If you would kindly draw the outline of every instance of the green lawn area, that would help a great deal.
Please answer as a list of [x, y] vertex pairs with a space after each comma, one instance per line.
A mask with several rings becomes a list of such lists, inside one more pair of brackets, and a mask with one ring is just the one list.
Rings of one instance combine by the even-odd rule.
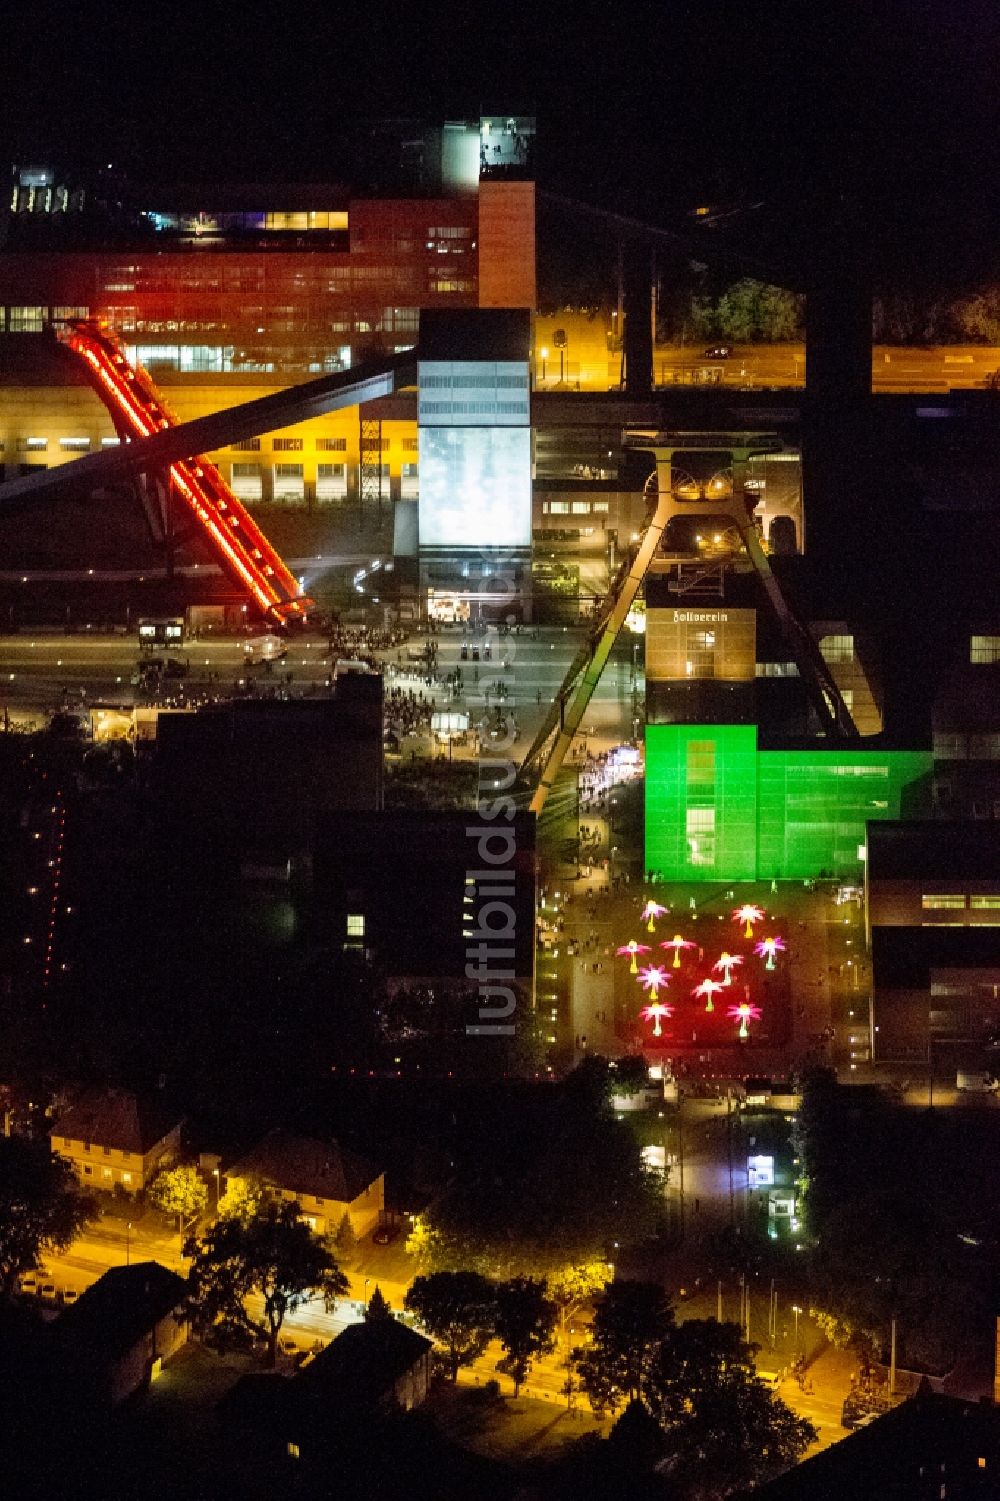
[[568, 1413], [564, 1399], [557, 1401], [504, 1397], [490, 1401], [479, 1388], [443, 1385], [433, 1391], [423, 1410], [452, 1442], [485, 1458], [513, 1462], [537, 1458], [555, 1458], [564, 1446], [590, 1433], [606, 1434], [609, 1425], [598, 1421], [580, 1405]]
[[249, 1453], [241, 1430], [241, 1443], [234, 1443], [215, 1413], [218, 1402], [245, 1372], [260, 1370], [260, 1363], [242, 1355], [219, 1356], [192, 1340], [166, 1365], [147, 1393], [121, 1409], [118, 1418], [117, 1460], [122, 1481], [140, 1485], [135, 1494], [156, 1494], [162, 1500], [215, 1494], [215, 1488], [236, 1478], [247, 1483], [246, 1496], [257, 1496], [254, 1485], [257, 1457]]

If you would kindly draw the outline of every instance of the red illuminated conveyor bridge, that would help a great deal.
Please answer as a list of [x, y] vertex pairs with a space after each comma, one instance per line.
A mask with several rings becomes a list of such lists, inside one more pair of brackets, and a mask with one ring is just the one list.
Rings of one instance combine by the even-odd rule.
[[[303, 619], [312, 602], [305, 597], [291, 572], [217, 470], [203, 455], [174, 461], [169, 465], [169, 484], [192, 515], [224, 571], [272, 623], [280, 624]], [[111, 414], [120, 437], [126, 442], [147, 437], [178, 424], [146, 371], [130, 363], [115, 337], [96, 320], [75, 320], [62, 325], [57, 337], [85, 362], [90, 380]]]

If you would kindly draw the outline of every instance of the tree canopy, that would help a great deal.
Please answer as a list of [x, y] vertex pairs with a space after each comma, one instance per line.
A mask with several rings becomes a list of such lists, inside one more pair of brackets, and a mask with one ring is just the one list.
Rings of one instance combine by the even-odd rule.
[[203, 1211], [207, 1202], [207, 1191], [205, 1183], [195, 1167], [183, 1164], [161, 1171], [150, 1185], [147, 1194], [149, 1201], [164, 1213], [177, 1216], [179, 1230], [184, 1220], [189, 1220]]
[[473, 1271], [441, 1272], [416, 1277], [405, 1296], [405, 1308], [416, 1315], [427, 1332], [444, 1353], [452, 1381], [456, 1383], [459, 1368], [470, 1363], [483, 1353], [492, 1337], [496, 1302], [495, 1289], [488, 1279]]
[[516, 1398], [534, 1360], [554, 1348], [554, 1329], [557, 1313], [556, 1306], [548, 1297], [545, 1279], [514, 1277], [498, 1285], [495, 1292], [494, 1331], [506, 1354], [508, 1372], [513, 1380]]
[[47, 1143], [18, 1136], [0, 1137], [0, 1293], [9, 1297], [15, 1292], [19, 1276], [37, 1269], [45, 1253], [62, 1251], [73, 1241], [96, 1211], [96, 1199], [82, 1190], [68, 1161], [51, 1152]]
[[796, 1416], [755, 1374], [751, 1347], [745, 1343], [737, 1326], [709, 1320], [690, 1320], [672, 1327], [659, 1345], [644, 1378], [644, 1397], [665, 1436], [665, 1453], [671, 1465], [671, 1477], [681, 1497], [725, 1496], [761, 1483], [793, 1464], [817, 1435], [809, 1422]]
[[192, 1258], [189, 1280], [188, 1310], [195, 1326], [217, 1342], [249, 1343], [258, 1338], [266, 1343], [268, 1364], [275, 1364], [279, 1335], [286, 1316], [314, 1298], [321, 1298], [329, 1313], [349, 1286], [327, 1246], [302, 1219], [299, 1204], [266, 1198], [250, 1216], [221, 1218], [199, 1239], [188, 1240], [184, 1253]]
[[431, 1269], [475, 1269], [492, 1276], [546, 1274], [608, 1258], [613, 1243], [636, 1243], [656, 1234], [662, 1225], [662, 1187], [642, 1162], [638, 1143], [629, 1127], [616, 1119], [609, 1103], [608, 1070], [604, 1060], [592, 1060], [571, 1073], [560, 1086], [536, 1086], [521, 1093], [514, 1109], [506, 1096], [486, 1099], [455, 1144], [451, 1181], [438, 1196], [408, 1242], [408, 1250]]
[[624, 1280], [611, 1283], [596, 1305], [590, 1344], [574, 1350], [574, 1360], [583, 1386], [596, 1412], [616, 1411], [643, 1394], [649, 1365], [659, 1344], [673, 1326], [673, 1312], [662, 1286], [652, 1283]]
[[876, 1354], [887, 1350], [892, 1319], [896, 1319], [899, 1358], [935, 1371], [946, 1368], [969, 1326], [981, 1315], [988, 1292], [989, 1260], [968, 1239], [987, 1247], [998, 1220], [991, 1208], [980, 1221], [978, 1207], [996, 1204], [1000, 1181], [996, 1166], [997, 1136], [992, 1121], [908, 1110], [879, 1091], [839, 1085], [828, 1071], [817, 1071], [805, 1080], [796, 1140], [803, 1169], [803, 1202], [810, 1245], [809, 1262], [811, 1301], [840, 1339], [858, 1338]]

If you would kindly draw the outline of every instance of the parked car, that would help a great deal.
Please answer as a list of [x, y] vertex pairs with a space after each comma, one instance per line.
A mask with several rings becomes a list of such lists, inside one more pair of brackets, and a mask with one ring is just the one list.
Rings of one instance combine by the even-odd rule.
[[731, 350], [729, 346], [721, 345], [716, 345], [705, 349], [704, 354], [704, 358], [723, 360], [730, 358]]
[[38, 1291], [38, 1283], [37, 1274], [30, 1272], [21, 1276], [18, 1281], [18, 1288], [20, 1293], [25, 1296], [35, 1296]]
[[39, 1290], [39, 1295], [42, 1302], [49, 1305], [55, 1305], [57, 1302], [57, 1292], [54, 1283], [47, 1282], [42, 1284]]
[[66, 1307], [72, 1306], [79, 1298], [79, 1294], [77, 1290], [68, 1288], [61, 1291], [60, 1298], [63, 1306]]
[[389, 1224], [378, 1226], [374, 1232], [372, 1238], [374, 1244], [379, 1245], [388, 1245], [397, 1239], [400, 1233], [400, 1226]]

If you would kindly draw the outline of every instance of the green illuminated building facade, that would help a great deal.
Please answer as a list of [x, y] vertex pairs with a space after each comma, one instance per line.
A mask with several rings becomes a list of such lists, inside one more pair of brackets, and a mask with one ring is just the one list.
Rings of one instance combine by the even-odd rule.
[[756, 725], [651, 724], [646, 728], [645, 867], [667, 880], [706, 881], [817, 877], [822, 872], [845, 879], [859, 876], [868, 821], [899, 819], [904, 792], [932, 771], [931, 753], [837, 748], [759, 751]]

